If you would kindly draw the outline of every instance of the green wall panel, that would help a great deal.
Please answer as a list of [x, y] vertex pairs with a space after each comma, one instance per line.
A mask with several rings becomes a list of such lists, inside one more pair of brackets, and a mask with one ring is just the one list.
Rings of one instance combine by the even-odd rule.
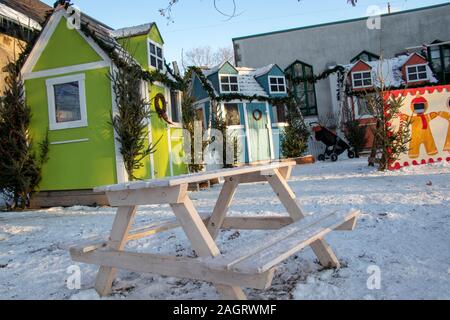
[[103, 60], [82, 37], [77, 31], [68, 29], [66, 23], [66, 19], [62, 18], [55, 31], [51, 37], [46, 47], [42, 53], [33, 69], [34, 72], [39, 71], [63, 67], [94, 62], [101, 61]]
[[[110, 124], [112, 107], [111, 94], [111, 84], [108, 78], [109, 68], [81, 72], [86, 75], [86, 95], [88, 122], [88, 127], [53, 131], [49, 131], [50, 142], [56, 142], [85, 139], [90, 141], [57, 145], [51, 145], [49, 155], [50, 159], [43, 167], [43, 179], [40, 185], [41, 191], [90, 189], [101, 185], [112, 184], [117, 182], [113, 129]], [[49, 125], [47, 96], [46, 91], [46, 78], [26, 80], [26, 100], [32, 111], [32, 118], [30, 131], [36, 147], [44, 138]]]

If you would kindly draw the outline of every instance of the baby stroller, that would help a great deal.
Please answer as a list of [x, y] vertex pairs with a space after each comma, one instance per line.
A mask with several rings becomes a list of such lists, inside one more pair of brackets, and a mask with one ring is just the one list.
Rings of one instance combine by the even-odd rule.
[[310, 124], [310, 125], [317, 141], [324, 143], [326, 147], [325, 153], [318, 156], [318, 161], [325, 161], [329, 159], [334, 162], [338, 161], [339, 156], [346, 151], [348, 152], [348, 157], [351, 159], [355, 158], [356, 154], [352, 147], [342, 139], [334, 133], [328, 129], [322, 126], [318, 122], [314, 122]]

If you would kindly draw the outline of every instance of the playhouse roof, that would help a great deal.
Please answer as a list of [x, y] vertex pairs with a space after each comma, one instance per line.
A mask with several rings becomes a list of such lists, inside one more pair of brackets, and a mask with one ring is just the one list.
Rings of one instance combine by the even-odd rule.
[[[249, 96], [253, 96], [254, 95], [266, 97], [269, 95], [256, 79], [257, 78], [270, 72], [276, 64], [271, 64], [260, 68], [238, 67], [234, 67], [238, 73], [239, 93]], [[204, 71], [204, 75], [208, 77], [218, 72], [227, 62], [226, 61], [210, 69]]]
[[[48, 12], [52, 10], [52, 8], [46, 4], [38, 0], [0, 0], [0, 4], [4, 5], [1, 7], [6, 7], [13, 8], [15, 12], [15, 16], [17, 12], [26, 17], [27, 20], [30, 19], [39, 24], [43, 24], [45, 22]], [[28, 23], [24, 24], [28, 26]]]
[[[372, 68], [372, 72], [374, 76], [375, 81], [375, 85], [381, 86], [381, 78], [384, 83], [385, 87], [393, 88], [397, 88], [406, 85], [405, 81], [402, 74], [402, 68], [416, 52], [412, 54], [408, 54], [400, 55], [394, 58], [387, 59], [383, 59], [376, 61], [363, 62]], [[426, 67], [430, 83], [437, 83], [438, 81], [434, 75], [428, 64]], [[347, 72], [351, 71], [356, 64], [361, 60], [356, 62], [348, 65], [343, 66]]]
[[121, 38], [141, 35], [148, 34], [154, 24], [153, 22], [136, 26], [121, 28], [116, 30], [110, 31], [111, 36], [115, 38]]
[[36, 30], [40, 30], [42, 29], [40, 23], [29, 16], [10, 7], [0, 2], [0, 18], [3, 17], [7, 19], [15, 22], [27, 28]]

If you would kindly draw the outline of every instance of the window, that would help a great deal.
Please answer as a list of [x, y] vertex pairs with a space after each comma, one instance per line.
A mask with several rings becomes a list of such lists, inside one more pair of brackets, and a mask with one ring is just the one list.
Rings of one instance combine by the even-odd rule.
[[428, 48], [428, 56], [431, 68], [438, 78], [441, 84], [446, 84], [450, 83], [450, 45], [446, 44], [438, 45], [442, 42], [437, 40]]
[[224, 93], [235, 93], [239, 92], [238, 77], [239, 76], [227, 75], [220, 75], [220, 80], [221, 92]]
[[205, 130], [206, 128], [206, 126], [204, 114], [204, 107], [202, 106], [195, 110], [195, 121], [198, 121], [202, 123], [202, 126]]
[[428, 80], [428, 77], [426, 65], [424, 64], [425, 65], [420, 65], [408, 66], [407, 69], [407, 78], [408, 82], [413, 82], [424, 81]]
[[286, 90], [285, 77], [279, 77], [271, 76], [269, 77], [270, 93], [286, 93]]
[[86, 99], [85, 94], [85, 78], [84, 73], [80, 75], [78, 75], [49, 79], [46, 81], [49, 113], [49, 126], [50, 130], [59, 130], [72, 128], [87, 127]]
[[293, 93], [296, 100], [301, 106], [301, 111], [304, 116], [317, 116], [318, 114], [316, 97], [315, 84], [310, 81], [313, 74], [313, 67], [309, 65], [299, 61], [297, 61], [285, 70], [285, 73], [289, 81], [289, 86]]
[[273, 123], [277, 124], [282, 123], [286, 123], [286, 115], [287, 109], [285, 105], [281, 106], [273, 106], [272, 108], [274, 117], [273, 122]]
[[354, 89], [371, 87], [372, 85], [372, 75], [371, 71], [361, 71], [359, 72], [352, 72], [352, 81], [353, 87]]
[[171, 98], [171, 119], [173, 123], [181, 123], [181, 102], [180, 91], [171, 90], [170, 94]]
[[365, 97], [357, 97], [356, 99], [357, 115], [361, 117], [371, 115], [369, 107], [367, 101]]
[[225, 112], [226, 122], [227, 126], [238, 126], [241, 124], [240, 121], [240, 116], [239, 111], [238, 104], [225, 104]]
[[150, 41], [149, 40], [149, 44], [150, 66], [158, 70], [162, 71], [164, 68], [164, 59], [162, 46], [154, 42]]

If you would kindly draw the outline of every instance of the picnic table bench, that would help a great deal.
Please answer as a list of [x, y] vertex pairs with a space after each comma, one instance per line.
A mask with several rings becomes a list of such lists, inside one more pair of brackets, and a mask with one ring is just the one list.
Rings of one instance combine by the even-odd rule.
[[[296, 163], [292, 162], [281, 162], [264, 165], [252, 166], [182, 176], [158, 180], [140, 181], [97, 188], [95, 191], [106, 193], [111, 206], [118, 207], [109, 239], [87, 244], [74, 246], [70, 250], [73, 261], [101, 266], [96, 277], [95, 287], [100, 296], [110, 295], [117, 269], [211, 282], [224, 299], [247, 299], [242, 288], [266, 289], [271, 286], [276, 268], [281, 263], [308, 246], [312, 248], [322, 266], [330, 268], [340, 268], [339, 260], [323, 238], [332, 231], [353, 231], [360, 215], [360, 211], [322, 213], [306, 216], [287, 182]], [[289, 214], [285, 217], [226, 217], [239, 184], [268, 182]], [[130, 241], [140, 239], [181, 226], [187, 236], [198, 258], [167, 256], [157, 254], [137, 253], [125, 251], [125, 246]], [[223, 178], [225, 181], [215, 207], [211, 215], [200, 216], [189, 197], [188, 183]], [[138, 205], [170, 204], [177, 220], [169, 220], [131, 231]], [[253, 239], [237, 249], [222, 255], [215, 241], [222, 229], [233, 230], [274, 230]]]

